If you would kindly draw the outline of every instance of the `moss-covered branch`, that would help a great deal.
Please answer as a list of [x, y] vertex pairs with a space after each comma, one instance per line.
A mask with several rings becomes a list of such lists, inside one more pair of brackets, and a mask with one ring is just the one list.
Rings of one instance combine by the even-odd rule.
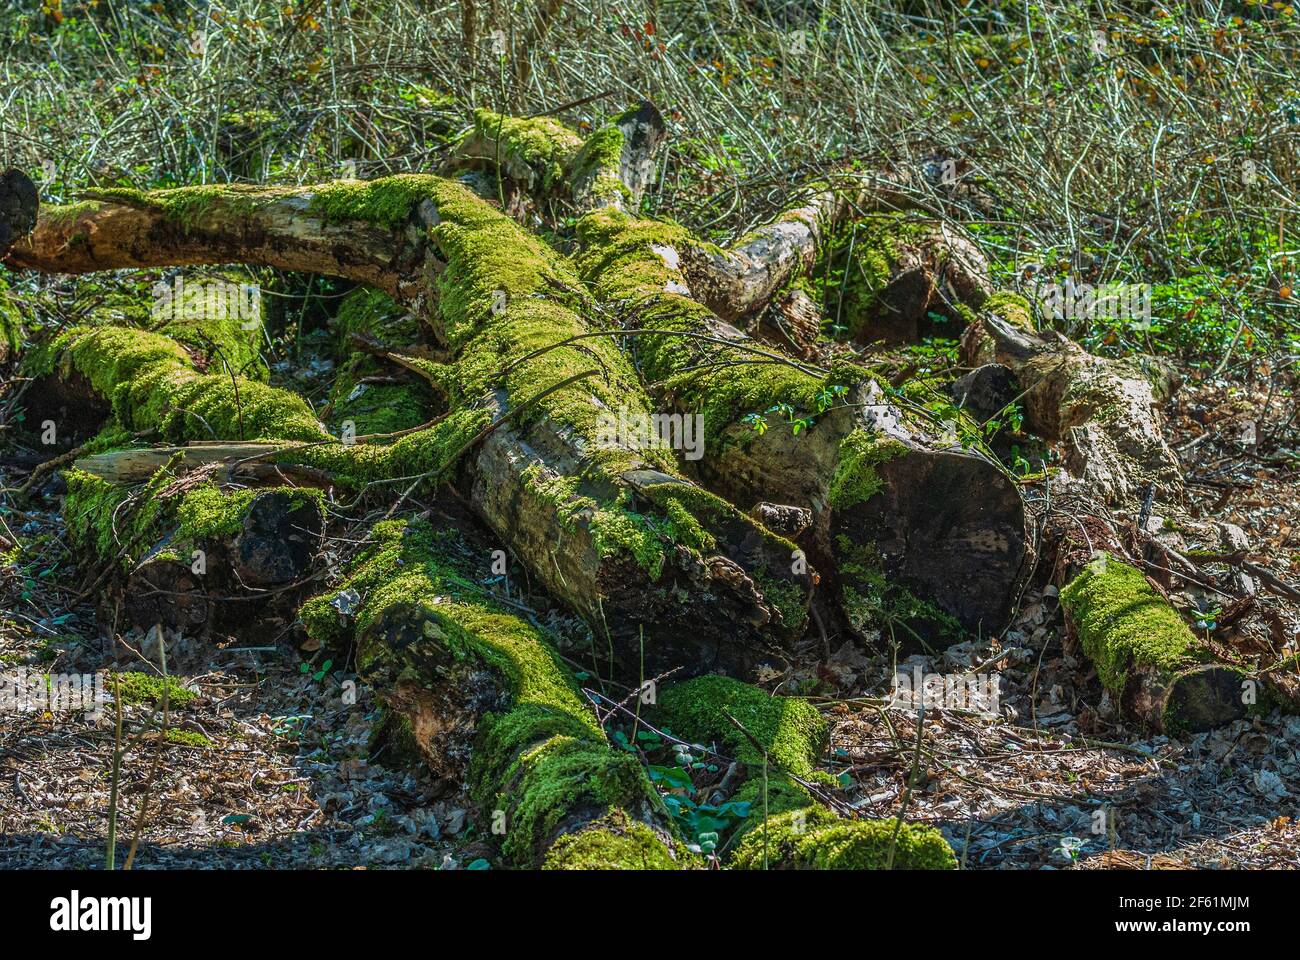
[[242, 263], [345, 277], [393, 291], [402, 278], [400, 221], [360, 218], [343, 224], [321, 216], [317, 203], [328, 188], [259, 187], [225, 184], [145, 191], [118, 188], [98, 191], [71, 205], [42, 207], [33, 230], [14, 244], [7, 261], [11, 267], [72, 274], [114, 269], [205, 264]]
[[1061, 590], [1060, 599], [1069, 624], [1081, 648], [1095, 666], [1100, 681], [1127, 713], [1157, 731], [1172, 734], [1210, 729], [1245, 715], [1250, 707], [1265, 695], [1244, 667], [1222, 663], [1206, 643], [1200, 642], [1168, 600], [1158, 593], [1140, 570], [1107, 554], [1101, 554], [1084, 566]]
[[[309, 633], [324, 644], [355, 638], [358, 669], [392, 711], [401, 716], [433, 773], [469, 782], [487, 834], [501, 836], [501, 853], [508, 865], [570, 869], [674, 869], [691, 861], [671, 832], [661, 803], [634, 756], [613, 750], [544, 633], [491, 600], [459, 554], [456, 533], [436, 531], [427, 524], [389, 520], [372, 529], [372, 547], [337, 590], [308, 602], [300, 614]], [[363, 599], [359, 608], [344, 617], [333, 598], [346, 589]]]
[[505, 116], [486, 110], [476, 110], [472, 129], [462, 138], [448, 164], [448, 170], [472, 169], [494, 171], [515, 184], [535, 201], [562, 200], [580, 213], [603, 206], [635, 211], [655, 174], [655, 155], [667, 136], [662, 117], [652, 104], [644, 102], [607, 122], [585, 139], [553, 117], [518, 118]]
[[795, 636], [804, 619], [810, 576], [794, 563], [795, 547], [679, 475], [670, 450], [616, 429], [617, 422], [649, 423], [652, 410], [635, 371], [613, 338], [591, 337], [599, 312], [568, 265], [538, 240], [457, 184], [440, 182], [433, 188], [431, 242], [444, 268], [435, 281], [437, 335], [454, 359], [448, 368], [447, 386], [451, 405], [480, 404], [502, 425], [485, 439], [465, 468], [473, 505], [505, 544], [555, 594], [583, 614], [623, 670], [655, 672], [689, 663], [745, 673]]

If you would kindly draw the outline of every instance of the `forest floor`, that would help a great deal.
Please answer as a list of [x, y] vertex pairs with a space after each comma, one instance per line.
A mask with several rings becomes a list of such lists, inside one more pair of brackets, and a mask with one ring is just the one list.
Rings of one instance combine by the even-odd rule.
[[[840, 809], [871, 817], [903, 815], [942, 828], [965, 868], [1300, 867], [1300, 717], [1273, 714], [1183, 739], [1145, 736], [1118, 716], [1085, 659], [1071, 655], [1052, 588], [1027, 592], [1017, 621], [997, 642], [961, 644], [932, 659], [917, 656], [896, 665], [899, 671], [992, 671], [998, 677], [1001, 716], [927, 709], [918, 749], [915, 710], [886, 705], [892, 658], [844, 643], [817, 671], [833, 736], [823, 767], [845, 784], [834, 798]], [[449, 869], [490, 866], [492, 855], [463, 792], [389, 761], [374, 728], [380, 714], [372, 695], [344, 665], [309, 665], [284, 632], [257, 648], [234, 638], [194, 641], [168, 637], [172, 671], [196, 697], [171, 706], [167, 740], [151, 735], [133, 744], [122, 760], [117, 856], [122, 862], [135, 836], [142, 798], [148, 798], [135, 864], [140, 868], [404, 867]], [[8, 713], [0, 721], [0, 867], [96, 867], [104, 863], [117, 715], [111, 702], [96, 719], [72, 714]], [[1250, 422], [1279, 424], [1287, 419], [1267, 378], [1251, 388], [1209, 378], [1188, 383], [1169, 408], [1170, 441], [1184, 453], [1192, 514], [1236, 523], [1275, 574], [1285, 578], [1300, 568], [1300, 492], [1293, 481], [1296, 452], [1276, 447], [1265, 457], [1249, 441]], [[65, 550], [56, 481], [25, 507], [7, 500], [0, 534], [21, 546], [0, 570], [0, 669], [68, 673], [151, 668], [136, 654], [154, 640], [135, 631], [113, 640], [97, 624], [93, 597], [80, 597], [96, 572], [77, 569]], [[1262, 592], [1233, 629], [1296, 636], [1300, 603]], [[125, 741], [144, 726], [157, 704], [124, 705]], [[1208, 596], [1174, 595], [1182, 606], [1204, 610]], [[20, 472], [0, 477], [0, 488], [21, 483]]]

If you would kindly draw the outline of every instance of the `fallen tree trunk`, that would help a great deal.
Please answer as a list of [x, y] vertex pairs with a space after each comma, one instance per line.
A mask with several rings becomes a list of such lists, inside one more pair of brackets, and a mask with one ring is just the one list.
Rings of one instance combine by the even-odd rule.
[[[634, 756], [612, 749], [544, 632], [496, 604], [476, 583], [479, 578], [457, 555], [465, 551], [454, 532], [437, 531], [427, 524], [386, 521], [371, 530], [372, 545], [337, 590], [310, 601], [301, 612], [308, 633], [324, 644], [355, 640], [358, 672], [374, 687], [388, 710], [400, 715], [433, 774], [469, 784], [487, 836], [500, 837], [500, 853], [510, 865], [559, 869], [678, 869], [694, 863], [672, 831], [664, 807]], [[339, 603], [344, 593], [360, 599]]]
[[[170, 338], [113, 328], [71, 331], [45, 353], [43, 373], [75, 368], [112, 406], [123, 426], [160, 427], [167, 439], [236, 439], [303, 442], [291, 458], [354, 484], [437, 479], [467, 453], [462, 480], [478, 513], [549, 590], [583, 615], [626, 675], [681, 666], [746, 674], [775, 656], [798, 635], [805, 619], [811, 574], [796, 563], [794, 546], [678, 475], [669, 456], [601, 433], [602, 415], [621, 409], [648, 418], [649, 405], [627, 360], [611, 342], [572, 342], [592, 331], [583, 314], [594, 312], [577, 279], [556, 255], [460, 186], [433, 177], [403, 176], [370, 183], [337, 183], [306, 191], [206, 188], [201, 206], [184, 190], [130, 196], [72, 216], [48, 209], [14, 260], [20, 265], [51, 269], [166, 262], [175, 250], [187, 262], [234, 258], [350, 275], [391, 291], [434, 329], [450, 361], [425, 365], [430, 378], [444, 385], [450, 411], [439, 423], [385, 446], [333, 442], [299, 398], [268, 387], [196, 372], [185, 351]], [[57, 224], [85, 217], [101, 225], [125, 220], [133, 230], [98, 230], [91, 259], [56, 249]], [[389, 237], [376, 255], [346, 256], [332, 231], [361, 223], [362, 244]], [[332, 256], [286, 262], [280, 246], [291, 236], [307, 252], [330, 248]], [[262, 241], [236, 255], [248, 229]]]
[[990, 299], [978, 319], [963, 334], [962, 360], [972, 367], [996, 361], [1010, 369], [1021, 383], [1026, 428], [1046, 440], [1060, 444], [1065, 468], [1091, 493], [1110, 505], [1132, 505], [1144, 498], [1148, 485], [1153, 483], [1159, 500], [1178, 501], [1183, 493], [1180, 463], [1162, 435], [1161, 395], [1152, 382], [1166, 383], [1166, 374], [1144, 370], [1139, 362], [1095, 357], [1055, 331], [1034, 331], [1028, 302], [1013, 294], [1000, 293]]
[[[765, 501], [810, 509], [814, 528], [809, 554], [828, 572], [837, 571], [850, 624], [859, 631], [878, 625], [883, 616], [930, 621], [926, 639], [933, 640], [955, 618], [963, 629], [988, 633], [1001, 629], [1009, 615], [1025, 547], [1024, 509], [1016, 485], [991, 460], [940, 444], [915, 418], [904, 415], [860, 369], [842, 368], [828, 374], [759, 346], [693, 298], [677, 252], [696, 242], [684, 229], [603, 210], [582, 219], [577, 230], [585, 249], [577, 261], [583, 277], [616, 312], [629, 347], [654, 394], [684, 416], [701, 419], [704, 454], [689, 463], [704, 484], [746, 509]], [[884, 583], [896, 580], [910, 599], [902, 599]]]
[[257, 616], [293, 608], [293, 589], [310, 570], [319, 551], [324, 518], [319, 492], [288, 487], [224, 490], [207, 480], [181, 479], [164, 467], [140, 490], [132, 490], [75, 469], [66, 473], [68, 489], [63, 511], [71, 543], [88, 556], [121, 571], [123, 608], [131, 623], [145, 629], [158, 624], [190, 634], [205, 633], [213, 628], [247, 628]]
[[[1125, 714], [1151, 730], [1173, 734], [1210, 729], [1235, 720], [1270, 700], [1251, 666], [1232, 659], [1230, 652], [1196, 636], [1154, 581], [1130, 563], [1112, 523], [1071, 514], [1053, 518], [1044, 536], [1056, 555], [1055, 574], [1069, 634], [1092, 663], [1102, 684]], [[1028, 430], [1063, 447], [1066, 475], [1053, 483], [1057, 497], [1071, 491], [1084, 500], [1135, 512], [1142, 501], [1174, 501], [1182, 494], [1181, 471], [1163, 437], [1158, 397], [1169, 389], [1164, 371], [1144, 369], [1139, 361], [1097, 358], [1054, 331], [1034, 332], [1028, 302], [1014, 294], [995, 293], [962, 337], [963, 358], [972, 366], [999, 363], [1018, 380]]]
[[[1240, 718], [1256, 707], [1256, 682], [1247, 668], [1218, 661], [1218, 654], [1193, 634], [1181, 616], [1138, 569], [1102, 551], [1070, 578], [1059, 594], [1069, 628], [1096, 668], [1099, 679], [1126, 713], [1155, 731], [1172, 735], [1205, 731]], [[1258, 708], [1263, 709], [1265, 698], [1261, 689]]]
[[6, 251], [8, 264], [15, 268], [74, 274], [116, 269], [236, 263], [339, 276], [395, 292], [401, 264], [394, 262], [394, 234], [408, 210], [368, 209], [353, 222], [321, 217], [319, 211], [330, 198], [313, 188], [256, 187], [228, 184], [145, 191], [118, 189], [95, 191], [76, 204], [43, 208], [33, 227], [21, 231], [21, 221], [0, 221], [20, 236]]

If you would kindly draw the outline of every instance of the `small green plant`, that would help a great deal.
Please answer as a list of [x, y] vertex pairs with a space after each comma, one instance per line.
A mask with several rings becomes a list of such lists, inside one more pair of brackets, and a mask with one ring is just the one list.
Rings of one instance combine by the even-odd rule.
[[300, 664], [299, 672], [302, 674], [310, 674], [313, 680], [317, 682], [323, 681], [330, 671], [333, 665], [332, 659], [326, 659], [319, 669], [314, 669], [310, 663], [304, 662]]

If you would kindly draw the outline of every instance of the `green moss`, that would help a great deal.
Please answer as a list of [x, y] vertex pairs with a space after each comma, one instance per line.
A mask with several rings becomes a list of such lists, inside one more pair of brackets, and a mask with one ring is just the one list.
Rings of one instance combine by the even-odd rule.
[[263, 188], [236, 184], [209, 184], [148, 191], [116, 187], [96, 189], [91, 196], [95, 199], [138, 208], [159, 210], [166, 219], [185, 229], [201, 228], [210, 213], [220, 216], [224, 220], [236, 219], [253, 213], [259, 204], [271, 199]]
[[[542, 742], [523, 751], [498, 777], [498, 771], [480, 780], [479, 800], [507, 811], [508, 834], [502, 845], [503, 853], [522, 862], [529, 861], [572, 811], [591, 807], [632, 805], [646, 798], [647, 782], [641, 764], [631, 755], [614, 752], [606, 743], [552, 735]], [[490, 730], [483, 742], [487, 749], [496, 751], [499, 757], [510, 741], [499, 741], [496, 730]], [[498, 788], [504, 782], [518, 785], [504, 792]]]
[[168, 505], [156, 494], [172, 480], [169, 470], [165, 469], [159, 471], [127, 508], [132, 491], [77, 469], [66, 470], [64, 474], [67, 490], [63, 506], [63, 515], [70, 543], [77, 548], [91, 553], [101, 560], [118, 559], [125, 569], [131, 565], [134, 552], [152, 547], [160, 519], [167, 514]]
[[338, 426], [350, 420], [357, 435], [384, 434], [411, 429], [432, 419], [435, 398], [424, 378], [398, 383], [367, 382], [368, 378], [392, 377], [394, 373], [393, 365], [353, 347], [350, 337], [356, 333], [391, 349], [403, 349], [418, 342], [420, 335], [416, 318], [382, 292], [361, 286], [343, 298], [333, 324], [340, 363], [330, 395], [330, 422]]
[[166, 738], [168, 742], [206, 749], [214, 747], [212, 741], [202, 734], [195, 731], [181, 730], [172, 728], [167, 730]]
[[40, 206], [40, 218], [53, 225], [64, 225], [72, 223], [83, 217], [99, 210], [102, 206], [102, 202], [91, 200], [85, 200], [69, 204]]
[[982, 305], [981, 310], [992, 313], [1008, 323], [1026, 330], [1033, 330], [1033, 311], [1028, 301], [1021, 295], [1006, 291], [999, 291], [992, 294]]
[[625, 138], [616, 120], [603, 126], [585, 140], [569, 164], [568, 179], [576, 185], [590, 179], [589, 195], [598, 203], [607, 204], [619, 200], [630, 205], [632, 198], [620, 175], [622, 154], [625, 144]]
[[[635, 757], [611, 750], [592, 713], [584, 706], [569, 671], [556, 656], [545, 633], [497, 605], [450, 559], [449, 543], [425, 524], [385, 521], [372, 529], [373, 548], [338, 589], [354, 591], [365, 600], [349, 627], [331, 603], [337, 592], [308, 601], [300, 615], [309, 635], [331, 643], [350, 633], [358, 639], [358, 668], [367, 675], [380, 671], [402, 683], [437, 684], [440, 676], [411, 666], [448, 657], [490, 672], [506, 696], [505, 706], [479, 717], [467, 779], [481, 809], [505, 812], [507, 829], [501, 852], [511, 861], [523, 865], [536, 863], [562, 819], [571, 811], [653, 803], [654, 793]], [[424, 636], [413, 645], [432, 644], [437, 656], [411, 647], [392, 649], [376, 624], [394, 610], [419, 611]]]
[[521, 118], [503, 116], [487, 109], [477, 109], [474, 115], [473, 136], [490, 145], [499, 140], [499, 152], [494, 148], [491, 155], [480, 159], [493, 160], [498, 156], [504, 161], [515, 161], [508, 164], [507, 175], [549, 193], [563, 180], [570, 161], [583, 145], [581, 138], [561, 122], [551, 117]]
[[685, 739], [702, 741], [715, 740], [725, 745], [727, 751], [749, 766], [763, 766], [763, 756], [753, 744], [727, 720], [726, 713], [735, 718], [766, 750], [769, 764], [781, 770], [802, 777], [809, 775], [826, 744], [828, 733], [827, 724], [815, 708], [805, 700], [791, 697], [773, 697], [761, 688], [727, 677], [711, 675], [699, 677], [670, 687], [659, 696], [658, 715], [674, 734]]
[[898, 440], [879, 438], [864, 430], [856, 430], [841, 441], [838, 462], [829, 488], [828, 501], [834, 509], [843, 510], [868, 500], [881, 489], [883, 482], [876, 468], [906, 452], [906, 447]]
[[841, 606], [851, 626], [862, 634], [874, 628], [885, 631], [894, 625], [914, 634], [917, 627], [924, 627], [926, 631], [953, 638], [960, 638], [965, 633], [959, 621], [931, 601], [917, 595], [901, 584], [891, 581], [881, 569], [879, 558], [871, 545], [857, 544], [841, 533], [834, 541], [834, 554], [841, 579]]
[[646, 825], [633, 820], [623, 811], [612, 807], [606, 816], [578, 832], [561, 836], [551, 847], [542, 866], [543, 870], [679, 870], [695, 864], [693, 860], [679, 844], [676, 851], [665, 844], [664, 840]]
[[385, 293], [374, 288], [362, 286], [349, 291], [340, 301], [332, 325], [339, 354], [353, 350], [350, 338], [354, 334], [372, 337], [385, 347], [400, 348], [417, 343], [420, 338], [419, 324], [415, 316]]
[[870, 327], [881, 309], [879, 294], [894, 280], [894, 270], [904, 247], [915, 240], [924, 230], [923, 224], [903, 213], [869, 215], [851, 222], [833, 233], [810, 274], [811, 285], [820, 298], [825, 315], [832, 324], [837, 324], [836, 332], [850, 339], [862, 337], [870, 338]]
[[764, 358], [695, 338], [718, 336], [718, 320], [710, 310], [690, 297], [681, 267], [673, 263], [690, 249], [705, 246], [686, 230], [674, 224], [639, 219], [606, 207], [579, 220], [577, 231], [583, 248], [577, 260], [579, 271], [601, 300], [616, 304], [629, 325], [667, 333], [639, 336], [630, 341], [643, 374], [663, 395], [673, 397], [677, 408], [702, 416], [706, 447], [713, 452], [730, 443], [751, 441], [757, 434], [743, 421], [747, 414], [762, 413], [777, 404], [787, 404], [796, 417], [816, 419], [819, 399], [836, 381], [818, 377], [784, 364], [756, 362]]
[[330, 222], [359, 221], [393, 229], [400, 227], [409, 221], [414, 210], [422, 200], [429, 198], [440, 181], [433, 176], [417, 174], [400, 174], [369, 181], [337, 181], [321, 185], [312, 196], [309, 210]]
[[176, 677], [168, 676], [165, 681], [160, 675], [137, 672], [123, 672], [116, 674], [107, 681], [106, 687], [110, 692], [115, 689], [119, 690], [122, 702], [129, 704], [151, 704], [160, 707], [166, 690], [169, 709], [173, 709], [197, 699], [197, 694], [188, 688]]
[[941, 834], [932, 827], [903, 823], [900, 828], [893, 819], [875, 820], [839, 820], [824, 812], [794, 811], [770, 818], [766, 830], [750, 830], [739, 844], [731, 863], [738, 869], [762, 869], [766, 863], [769, 867], [822, 870], [880, 870], [890, 864], [890, 851], [893, 847], [892, 868], [900, 870], [952, 870], [957, 866], [953, 851]]
[[182, 489], [173, 485], [176, 475], [170, 465], [157, 471], [139, 492], [74, 468], [64, 472], [67, 492], [62, 510], [70, 543], [104, 561], [115, 560], [125, 569], [130, 569], [147, 552], [153, 549], [165, 536], [169, 541], [169, 553], [188, 562], [190, 548], [202, 542], [234, 536], [241, 530], [249, 504], [258, 494], [274, 492], [286, 497], [292, 507], [323, 502], [323, 492], [315, 489], [277, 487], [224, 491], [210, 482]]
[[10, 356], [17, 353], [22, 345], [24, 337], [23, 320], [22, 315], [11, 294], [7, 283], [0, 278], [0, 362], [4, 362]]
[[1140, 570], [1108, 555], [1103, 555], [1093, 560], [1061, 590], [1060, 598], [1085, 654], [1091, 659], [1104, 686], [1117, 697], [1123, 694], [1131, 669], [1136, 665], [1166, 675], [1194, 662], [1195, 637], [1174, 608], [1157, 593]]
[[301, 397], [243, 377], [199, 372], [190, 354], [170, 336], [117, 326], [82, 327], [67, 331], [33, 354], [25, 368], [35, 377], [55, 370], [74, 370], [86, 377], [95, 391], [108, 400], [120, 425], [138, 431], [158, 429], [168, 440], [247, 439], [311, 440], [323, 436], [317, 421]]

